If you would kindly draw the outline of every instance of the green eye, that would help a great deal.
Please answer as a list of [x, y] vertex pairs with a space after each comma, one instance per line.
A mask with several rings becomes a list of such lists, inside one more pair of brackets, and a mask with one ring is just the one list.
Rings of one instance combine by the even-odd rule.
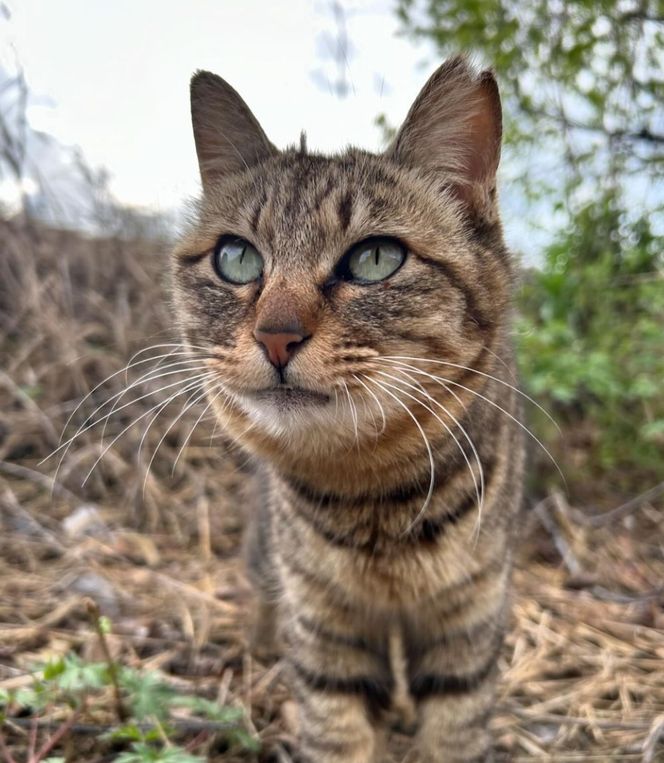
[[263, 272], [263, 259], [254, 246], [242, 238], [224, 236], [219, 240], [214, 253], [214, 266], [219, 276], [226, 281], [236, 284], [246, 284], [258, 279]]
[[361, 242], [352, 248], [342, 260], [338, 269], [338, 275], [346, 280], [362, 283], [368, 283], [381, 281], [392, 275], [401, 267], [406, 257], [406, 251], [403, 245], [395, 239], [376, 237]]

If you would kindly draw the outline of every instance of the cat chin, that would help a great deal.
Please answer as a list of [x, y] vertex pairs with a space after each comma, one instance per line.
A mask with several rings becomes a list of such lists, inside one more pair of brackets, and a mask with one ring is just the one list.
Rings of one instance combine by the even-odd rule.
[[328, 427], [334, 423], [334, 404], [327, 400], [323, 402], [315, 402], [308, 400], [304, 397], [299, 399], [295, 396], [260, 396], [244, 397], [238, 401], [245, 412], [256, 425], [276, 435], [285, 435], [317, 428], [321, 425]]
[[261, 403], [265, 403], [286, 413], [305, 410], [308, 412], [314, 407], [326, 406], [330, 401], [330, 396], [326, 394], [304, 388], [283, 385], [252, 393], [251, 397]]
[[356, 423], [350, 411], [326, 396], [322, 401], [320, 394], [313, 397], [305, 396], [279, 396], [259, 395], [259, 396], [236, 396], [236, 401], [247, 415], [255, 427], [284, 442], [300, 446], [306, 444], [332, 451], [340, 446], [347, 447], [356, 440]]

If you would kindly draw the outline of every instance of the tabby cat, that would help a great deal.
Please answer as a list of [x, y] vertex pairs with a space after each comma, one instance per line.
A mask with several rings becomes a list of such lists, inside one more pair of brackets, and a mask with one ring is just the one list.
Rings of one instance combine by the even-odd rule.
[[494, 701], [497, 662], [505, 628], [511, 560], [520, 502], [523, 456], [510, 326], [513, 265], [503, 240], [495, 187], [501, 136], [501, 105], [495, 78], [460, 56], [445, 62], [426, 83], [389, 148], [379, 155], [351, 148], [329, 157], [307, 152], [306, 144], [277, 151], [237, 92], [213, 73], [197, 72], [191, 83], [192, 119], [203, 188], [194, 223], [175, 249], [173, 263], [174, 300], [184, 338], [216, 373], [208, 397], [226, 434], [257, 461], [260, 499], [249, 533], [249, 567], [259, 593], [257, 639], [280, 648], [300, 714], [300, 760], [316, 763], [365, 763], [385, 760], [387, 729], [413, 734], [411, 759], [429, 763], [485, 761], [493, 757], [488, 725]]

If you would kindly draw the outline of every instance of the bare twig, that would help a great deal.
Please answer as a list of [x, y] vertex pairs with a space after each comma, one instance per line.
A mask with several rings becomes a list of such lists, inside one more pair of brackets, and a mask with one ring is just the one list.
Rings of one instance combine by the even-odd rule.
[[82, 499], [67, 488], [47, 475], [22, 465], [0, 460], [0, 471], [10, 475], [29, 480], [52, 491], [52, 493], [76, 502], [82, 502]]
[[38, 735], [38, 731], [37, 718], [33, 717], [29, 732], [28, 749], [28, 760], [33, 761], [35, 757], [35, 753], [37, 748]]
[[210, 732], [207, 730], [201, 730], [190, 742], [186, 744], [185, 748], [188, 752], [192, 752], [199, 746], [205, 742], [210, 738]]
[[30, 759], [29, 763], [39, 763], [44, 760], [49, 753], [72, 729], [82, 712], [81, 707], [73, 712], [66, 722], [64, 722], [44, 744], [39, 750], [34, 757]]
[[[237, 728], [237, 723], [231, 722], [205, 720], [191, 717], [186, 719], [169, 719], [169, 728], [181, 735], [193, 733], [207, 732], [212, 733], [233, 730]], [[83, 736], [97, 736], [115, 730], [118, 725], [112, 724], [74, 723], [70, 728], [72, 733]], [[37, 722], [38, 729], [52, 729], [59, 726], [56, 721], [45, 719]], [[21, 728], [28, 728], [32, 719], [24, 718], [12, 718], [10, 723]], [[147, 732], [154, 729], [154, 723], [147, 723], [141, 722], [134, 725], [142, 732]], [[4, 737], [0, 731], [0, 741]]]
[[551, 713], [532, 713], [526, 710], [519, 708], [509, 708], [509, 712], [526, 721], [534, 723], [548, 723], [566, 725], [595, 726], [602, 729], [611, 730], [618, 729], [636, 731], [644, 731], [650, 728], [652, 724], [647, 722], [606, 720], [591, 719], [577, 716], [559, 715]]
[[643, 754], [642, 763], [653, 763], [655, 760], [656, 749], [664, 736], [664, 714], [659, 714], [653, 721], [648, 735], [644, 741], [642, 748]]
[[67, 549], [54, 534], [40, 523], [25, 509], [21, 505], [9, 488], [4, 488], [0, 494], [3, 506], [16, 517], [20, 517], [39, 537], [60, 554], [66, 553]]
[[549, 496], [536, 504], [533, 510], [536, 515], [553, 540], [554, 544], [570, 573], [576, 577], [581, 575], [583, 571], [581, 565], [572, 551], [571, 547], [563, 536], [549, 509], [554, 496]]
[[604, 513], [595, 515], [589, 515], [577, 510], [573, 510], [574, 519], [580, 524], [588, 525], [595, 528], [604, 526], [623, 518], [639, 508], [646, 502], [664, 494], [664, 482], [662, 482], [616, 508]]
[[4, 732], [0, 729], [0, 753], [2, 753], [2, 756], [5, 763], [17, 763], [13, 757], [5, 742], [4, 736]]

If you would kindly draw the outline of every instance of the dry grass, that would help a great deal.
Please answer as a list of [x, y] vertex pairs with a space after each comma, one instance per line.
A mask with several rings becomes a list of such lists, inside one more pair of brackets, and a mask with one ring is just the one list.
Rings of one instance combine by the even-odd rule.
[[[0, 689], [29, 682], [28, 667], [48, 656], [73, 651], [96, 658], [99, 645], [84, 606], [89, 596], [114, 620], [109, 642], [115, 657], [127, 664], [157, 669], [176, 685], [244, 707], [264, 745], [260, 760], [288, 761], [294, 733], [293, 706], [280, 680], [280, 666], [258, 664], [248, 656], [242, 627], [249, 593], [238, 558], [244, 485], [241, 466], [204, 417], [172, 475], [170, 468], [200, 411], [198, 407], [175, 423], [159, 449], [149, 474], [145, 465], [180, 406], [166, 408], [145, 439], [143, 460], [136, 455], [148, 415], [119, 439], [82, 488], [82, 478], [100, 454], [100, 427], [84, 432], [66, 456], [53, 484], [56, 460], [40, 463], [57, 445], [61, 429], [80, 399], [103, 379], [122, 368], [134, 352], [148, 345], [172, 342], [169, 307], [162, 286], [167, 265], [167, 244], [97, 239], [15, 223], [0, 223], [0, 572]], [[651, 494], [618, 514], [590, 518], [555, 493], [527, 514], [517, 572], [513, 621], [502, 659], [503, 676], [495, 728], [506, 759], [572, 761], [664, 760], [664, 543], [661, 495]], [[80, 726], [65, 746], [69, 760], [112, 760]], [[105, 443], [167, 393], [162, 391], [118, 412], [108, 423]], [[120, 373], [93, 394], [77, 424], [95, 407], [126, 384]], [[6, 726], [4, 736], [20, 763], [27, 731], [19, 722]], [[209, 749], [209, 760], [241, 761], [249, 757]], [[156, 382], [133, 389], [134, 396], [156, 389]]]

